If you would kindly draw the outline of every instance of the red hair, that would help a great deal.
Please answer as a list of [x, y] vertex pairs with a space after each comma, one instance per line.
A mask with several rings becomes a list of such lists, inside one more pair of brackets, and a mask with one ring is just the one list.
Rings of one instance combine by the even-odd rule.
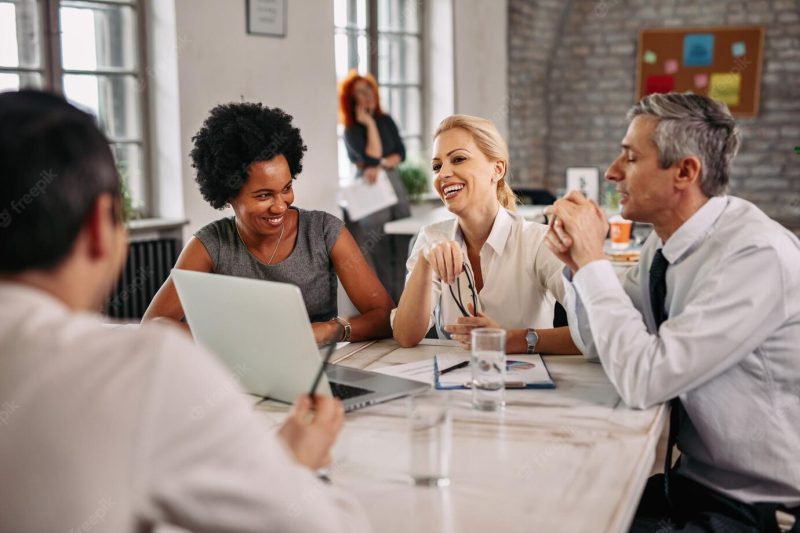
[[339, 109], [339, 120], [347, 129], [355, 124], [355, 108], [354, 87], [357, 82], [363, 80], [368, 84], [374, 93], [376, 104], [374, 115], [381, 116], [384, 114], [381, 108], [380, 101], [380, 97], [378, 85], [374, 77], [370, 73], [362, 76], [353, 68], [339, 83], [338, 89]]

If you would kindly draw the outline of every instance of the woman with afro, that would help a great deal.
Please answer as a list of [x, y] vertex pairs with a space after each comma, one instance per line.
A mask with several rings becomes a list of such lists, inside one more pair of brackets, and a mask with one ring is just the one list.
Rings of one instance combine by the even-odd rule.
[[[294, 207], [293, 182], [302, 171], [302, 158], [306, 149], [298, 129], [292, 125], [292, 117], [281, 110], [256, 103], [233, 103], [216, 106], [193, 139], [194, 145], [191, 156], [201, 194], [212, 207], [220, 210], [229, 204], [235, 216], [222, 218], [201, 228], [187, 244], [177, 261], [176, 268], [297, 284], [301, 290], [317, 343], [335, 340], [360, 340], [390, 336], [389, 315], [393, 302], [365, 260], [352, 236], [339, 219], [327, 213]], [[153, 299], [142, 320], [164, 318], [182, 321], [184, 313], [172, 280], [168, 278]], [[360, 314], [348, 319], [337, 316], [337, 276]]]

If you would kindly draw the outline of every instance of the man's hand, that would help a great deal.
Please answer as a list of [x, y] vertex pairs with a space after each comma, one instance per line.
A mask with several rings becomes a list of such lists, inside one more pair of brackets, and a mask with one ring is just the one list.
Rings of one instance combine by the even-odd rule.
[[603, 243], [608, 232], [608, 223], [602, 210], [593, 202], [587, 199], [580, 193], [576, 191], [571, 191], [563, 199], [559, 200], [552, 206], [547, 208], [546, 214], [551, 217], [550, 225], [546, 238], [546, 242], [549, 248], [575, 272], [588, 263], [598, 259], [604, 259]]
[[435, 274], [445, 283], [450, 284], [454, 283], [456, 279], [463, 269], [463, 258], [460, 246], [456, 241], [442, 241], [437, 243], [431, 243], [425, 246], [422, 251], [422, 256], [431, 266]]
[[365, 181], [371, 185], [373, 185], [376, 183], [379, 171], [380, 171], [380, 167], [375, 166], [373, 167], [366, 167], [363, 172], [362, 176]]
[[316, 412], [312, 412], [312, 402], [308, 395], [303, 395], [298, 397], [291, 412], [278, 432], [279, 437], [284, 440], [297, 462], [313, 470], [323, 467], [331, 463], [330, 450], [344, 422], [344, 410], [340, 401], [329, 396], [316, 395], [313, 404]]
[[468, 311], [474, 316], [466, 317], [458, 317], [457, 323], [445, 326], [444, 330], [450, 334], [452, 340], [459, 342], [464, 349], [471, 349], [471, 330], [478, 328], [502, 328], [498, 323], [488, 316], [480, 312], [476, 313], [473, 304], [468, 304]]

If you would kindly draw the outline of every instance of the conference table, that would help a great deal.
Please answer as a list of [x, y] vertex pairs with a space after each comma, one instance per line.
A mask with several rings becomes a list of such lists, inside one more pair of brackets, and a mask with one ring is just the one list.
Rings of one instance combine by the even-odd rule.
[[[506, 391], [507, 408], [500, 412], [479, 412], [471, 408], [469, 391], [449, 391], [453, 424], [450, 487], [440, 488], [414, 486], [409, 475], [410, 439], [404, 400], [396, 400], [350, 412], [334, 449], [329, 475], [334, 484], [348, 489], [363, 505], [376, 532], [442, 532], [449, 533], [494, 532], [626, 532], [655, 459], [656, 447], [668, 414], [664, 404], [645, 410], [633, 410], [623, 403], [599, 365], [577, 356], [547, 356], [543, 358], [556, 385], [555, 389]], [[370, 370], [432, 358], [437, 352], [462, 350], [452, 342], [426, 339], [417, 347], [405, 349], [390, 339], [374, 342], [346, 344], [334, 352], [334, 363]], [[254, 408], [271, 426], [280, 422], [287, 412], [286, 405], [262, 400]], [[423, 401], [434, 401], [442, 391], [430, 390], [423, 395]]]

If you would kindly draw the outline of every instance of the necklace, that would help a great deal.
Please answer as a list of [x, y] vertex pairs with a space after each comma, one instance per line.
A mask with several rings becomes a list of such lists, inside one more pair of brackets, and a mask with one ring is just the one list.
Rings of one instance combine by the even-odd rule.
[[[285, 225], [285, 221], [281, 226], [281, 230], [278, 241], [274, 250], [272, 254], [266, 264], [271, 265], [274, 258], [280, 245], [284, 233]], [[235, 227], [237, 234], [244, 245], [249, 248], [248, 246], [242, 237], [237, 224], [235, 224]]]
[[284, 233], [285, 223], [282, 223], [281, 228], [281, 233], [280, 231], [278, 242], [268, 262], [267, 263], [268, 265], [272, 264], [272, 262], [275, 256], [279, 246], [280, 245], [283, 234]]

